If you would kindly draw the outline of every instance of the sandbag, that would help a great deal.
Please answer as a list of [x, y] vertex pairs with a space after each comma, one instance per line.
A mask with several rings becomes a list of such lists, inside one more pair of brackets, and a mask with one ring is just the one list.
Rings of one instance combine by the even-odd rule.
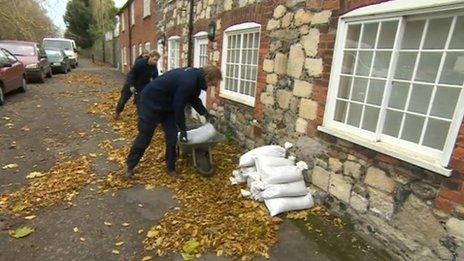
[[242, 172], [238, 170], [234, 170], [232, 173], [233, 178], [238, 182], [236, 183], [245, 183], [247, 181], [247, 177], [243, 175], [243, 173]]
[[300, 181], [292, 182], [290, 183], [265, 185], [265, 188], [263, 192], [262, 190], [261, 196], [265, 199], [284, 197], [292, 197], [303, 196], [309, 193], [309, 191], [306, 187], [306, 183], [302, 180]]
[[251, 150], [241, 156], [239, 162], [239, 166], [242, 167], [246, 167], [253, 166], [255, 162], [254, 157], [260, 155], [266, 156], [283, 157], [285, 156], [286, 151], [283, 147], [276, 145], [265, 145], [267, 146], [262, 146]]
[[261, 177], [259, 173], [257, 172], [250, 172], [249, 174], [248, 172], [247, 179], [247, 186], [250, 187], [251, 187], [251, 183], [255, 182], [256, 181], [261, 181]]
[[200, 143], [208, 141], [216, 135], [216, 131], [214, 127], [211, 123], [207, 123], [202, 126], [198, 128], [187, 131], [188, 144], [189, 143], [193, 144], [196, 143]]
[[260, 173], [262, 173], [262, 169], [261, 166], [271, 166], [269, 167], [278, 166], [290, 166], [295, 165], [295, 164], [294, 160], [289, 159], [281, 157], [267, 156], [259, 155], [254, 157], [255, 161], [256, 170]]
[[260, 174], [261, 174], [261, 180], [266, 184], [278, 184], [294, 182], [303, 180], [302, 170], [296, 166], [262, 166]]
[[295, 210], [299, 210], [311, 208], [314, 204], [312, 196], [308, 193], [307, 195], [299, 197], [287, 197], [267, 199], [264, 200], [265, 204], [268, 209], [271, 216], [274, 216], [284, 212]]

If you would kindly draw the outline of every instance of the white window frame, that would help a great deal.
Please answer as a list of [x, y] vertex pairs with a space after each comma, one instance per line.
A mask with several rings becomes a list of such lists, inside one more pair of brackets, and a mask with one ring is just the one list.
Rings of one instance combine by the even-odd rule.
[[[226, 29], [223, 34], [223, 45], [221, 66], [222, 70], [226, 70], [227, 51], [228, 43], [228, 35], [242, 35], [246, 33], [254, 33], [258, 32], [259, 37], [258, 46], [257, 62], [256, 66], [257, 68], [256, 72], [255, 93], [254, 97], [237, 92], [231, 91], [226, 89], [226, 80], [221, 81], [220, 93], [220, 97], [228, 99], [253, 107], [255, 106], [258, 74], [259, 62], [260, 58], [259, 55], [259, 51], [261, 40], [261, 25], [257, 23], [251, 22], [234, 25]], [[240, 79], [240, 68], [238, 78]], [[241, 60], [241, 51], [240, 56], [239, 60]]]
[[168, 40], [168, 70], [170, 70], [175, 69], [180, 67], [180, 37], [178, 36], [170, 36]]
[[[208, 43], [207, 32], [203, 31], [202, 31], [194, 35], [194, 67], [198, 68], [202, 67], [207, 64], [208, 58]], [[202, 90], [199, 97], [204, 105], [206, 106], [206, 91]], [[192, 108], [191, 113], [191, 114], [193, 118], [200, 119], [200, 115], [193, 109]]]
[[121, 32], [124, 32], [125, 30], [125, 23], [124, 12], [122, 12], [121, 15]]
[[160, 56], [159, 60], [158, 58], [157, 66], [159, 74], [160, 75], [162, 75], [163, 74], [165, 69], [164, 68], [164, 46], [162, 42], [162, 40], [158, 40], [157, 45], [157, 50]]
[[143, 47], [142, 43], [139, 43], [138, 48], [138, 56], [140, 56], [141, 55], [143, 51]]
[[[391, 86], [399, 52], [399, 44], [406, 20], [404, 16], [421, 16], [426, 18], [435, 17], [438, 13], [461, 11], [464, 7], [464, 3], [449, 5], [436, 5], [420, 7], [412, 5], [410, 9], [405, 10], [400, 8], [395, 13], [387, 12], [396, 8], [387, 5], [405, 1], [395, 1], [381, 4], [382, 14], [371, 13], [375, 10], [372, 5], [367, 13], [363, 15], [362, 10], [353, 11], [356, 15], [347, 14], [339, 18], [335, 45], [324, 117], [323, 125], [318, 127], [318, 130], [352, 142], [424, 168], [445, 176], [450, 176], [452, 171], [447, 168], [464, 115], [464, 87], [460, 93], [443, 150], [441, 151], [389, 136], [382, 133]], [[336, 99], [338, 90], [343, 58], [343, 51], [346, 39], [348, 24], [367, 21], [378, 22], [392, 19], [399, 20], [396, 38], [394, 44], [388, 76], [379, 116], [379, 126], [376, 132], [371, 132], [342, 123], [334, 120]], [[444, 59], [441, 59], [441, 64], [439, 68], [443, 66]], [[453, 19], [452, 28], [457, 20]]]
[[201, 47], [202, 48], [206, 44], [207, 47], [208, 44], [207, 33], [203, 31], [194, 35], [194, 67], [199, 68], [207, 64], [208, 51], [206, 47], [206, 51], [205, 49], [206, 53], [202, 53]]
[[150, 4], [151, 0], [143, 0], [143, 18], [148, 17], [146, 16], [150, 16]]
[[130, 23], [132, 27], [135, 23], [135, 0], [131, 2], [130, 7]]
[[143, 48], [148, 51], [151, 51], [151, 45], [149, 41], [145, 42], [145, 43]]
[[132, 65], [134, 65], [136, 57], [137, 57], [136, 52], [136, 45], [134, 45], [136, 44], [132, 45]]

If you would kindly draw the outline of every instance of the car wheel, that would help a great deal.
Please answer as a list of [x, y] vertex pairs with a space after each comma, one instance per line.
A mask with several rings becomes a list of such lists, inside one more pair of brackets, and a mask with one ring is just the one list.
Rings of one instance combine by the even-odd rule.
[[27, 91], [27, 82], [25, 77], [23, 75], [22, 82], [22, 86], [19, 88], [20, 92], [24, 92], [23, 93]]
[[49, 71], [47, 75], [47, 78], [51, 78], [53, 75], [51, 67], [50, 66]]
[[40, 75], [39, 80], [40, 83], [44, 83], [45, 82], [45, 78], [46, 76], [44, 71], [43, 70], [42, 68]]
[[4, 87], [0, 86], [0, 106], [4, 104], [4, 95], [3, 88]]

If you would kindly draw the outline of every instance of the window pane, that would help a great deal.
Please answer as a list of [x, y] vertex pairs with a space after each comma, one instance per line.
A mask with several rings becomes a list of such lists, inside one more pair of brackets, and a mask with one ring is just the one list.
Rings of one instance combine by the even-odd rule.
[[420, 138], [423, 126], [424, 121], [424, 117], [422, 117], [410, 114], [406, 114], [406, 115], [402, 132], [401, 139], [402, 139], [416, 143], [418, 143]]
[[378, 51], [380, 52], [376, 52], [372, 76], [377, 77], [381, 77], [386, 78], [387, 76], [390, 63], [391, 52], [382, 52]]
[[378, 105], [381, 105], [382, 101], [385, 84], [386, 81], [382, 80], [377, 80], [371, 79], [370, 81], [368, 95], [367, 99], [367, 103]]
[[359, 127], [361, 118], [362, 108], [363, 106], [358, 104], [352, 103], [350, 103], [349, 106], [349, 111], [347, 120], [347, 124], [357, 127]]
[[364, 102], [364, 100], [366, 93], [367, 88], [368, 80], [363, 78], [355, 78], [354, 81], [353, 85], [353, 89], [352, 93], [351, 100], [359, 101], [360, 102]]
[[352, 51], [345, 51], [342, 66], [342, 73], [347, 74], [353, 74], [354, 70], [354, 63], [356, 59], [356, 52]]
[[[248, 59], [248, 53], [247, 51], [243, 51], [242, 54], [242, 64], [248, 64], [247, 59]], [[250, 60], [252, 58], [250, 57], [249, 57]], [[251, 52], [250, 55], [251, 56]]]
[[348, 99], [349, 97], [350, 90], [351, 86], [352, 77], [345, 76], [341, 76], [340, 78], [340, 82], [339, 86], [338, 95], [336, 95], [340, 98]]
[[360, 51], [358, 56], [357, 63], [356, 71], [356, 75], [368, 76], [370, 71], [372, 60], [373, 52], [369, 51], [368, 52], [362, 51]]
[[451, 24], [452, 18], [450, 17], [448, 18], [434, 19], [430, 20], [424, 45], [423, 49], [442, 49], [445, 47], [446, 41], [449, 31]]
[[415, 80], [417, 81], [434, 82], [435, 82], [436, 77], [441, 57], [442, 57], [443, 53], [439, 52], [441, 53], [421, 53], [421, 55], [419, 63], [419, 67], [418, 67]]
[[395, 78], [398, 79], [409, 80], [413, 77], [412, 76], [417, 55], [417, 53], [408, 53], [400, 52], [399, 54], [396, 71], [395, 72]]
[[[459, 85], [462, 85], [464, 81], [464, 52], [446, 52], [446, 57], [443, 69], [441, 75], [440, 79], [440, 83]], [[464, 31], [464, 26], [463, 29]]]
[[379, 116], [379, 108], [377, 108], [369, 106], [365, 106], [365, 110], [364, 112], [362, 128], [369, 131], [375, 132]]
[[423, 142], [423, 145], [434, 148], [442, 151], [447, 137], [450, 124], [449, 122], [433, 119], [429, 119], [428, 122]]
[[389, 49], [393, 48], [394, 43], [397, 29], [398, 22], [396, 21], [389, 21], [387, 22], [382, 22], [381, 25], [381, 32], [379, 37], [379, 41], [377, 45], [377, 48], [389, 48]]
[[359, 24], [355, 25], [349, 25], [348, 28], [347, 37], [346, 41], [345, 48], [357, 48], [359, 40], [360, 31], [361, 29], [361, 25]]
[[389, 105], [387, 105], [391, 108], [402, 109], [400, 110], [404, 109], [408, 95], [409, 89], [409, 83], [397, 82], [393, 82], [390, 96], [389, 101]]
[[395, 111], [389, 110], [387, 110], [385, 122], [383, 132], [384, 134], [395, 137], [398, 137], [402, 119], [403, 115], [403, 113]]
[[459, 16], [457, 19], [453, 34], [449, 47], [449, 49], [464, 49], [464, 29], [463, 31], [464, 25], [464, 16]]
[[421, 20], [423, 21], [407, 21], [406, 26], [404, 34], [401, 45], [401, 49], [418, 49], [420, 44], [422, 34], [425, 23], [425, 21]]
[[248, 47], [248, 41], [249, 41], [248, 37], [249, 35], [248, 34], [244, 34], [243, 37], [244, 48]]
[[435, 95], [431, 111], [431, 115], [451, 119], [453, 115], [460, 94], [461, 88], [453, 88], [438, 86]]
[[360, 48], [363, 49], [365, 49], [370, 48], [368, 49], [374, 48], [375, 44], [376, 36], [377, 35], [378, 23], [371, 23], [367, 24], [364, 24], [363, 29], [363, 34]]
[[256, 66], [252, 66], [252, 80], [255, 81], [256, 81], [257, 77], [257, 68]]
[[431, 85], [428, 85], [414, 84], [413, 87], [408, 108], [409, 111], [414, 112], [426, 114], [430, 100], [433, 88]]
[[347, 102], [338, 100], [337, 99], [335, 111], [334, 120], [337, 121], [344, 123], [346, 115], [347, 109]]

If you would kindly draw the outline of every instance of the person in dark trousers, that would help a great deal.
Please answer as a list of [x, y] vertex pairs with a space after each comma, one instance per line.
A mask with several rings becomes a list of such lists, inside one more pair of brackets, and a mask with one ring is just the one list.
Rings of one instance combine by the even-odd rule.
[[200, 69], [194, 68], [179, 68], [170, 71], [150, 82], [140, 94], [140, 98], [138, 112], [138, 133], [133, 143], [126, 161], [127, 167], [124, 177], [126, 180], [132, 177], [135, 168], [139, 162], [150, 143], [157, 125], [161, 124], [164, 130], [166, 151], [165, 155], [166, 161], [166, 171], [172, 176], [179, 177], [175, 170], [177, 134], [180, 130], [180, 139], [184, 142], [188, 142], [185, 119], [185, 108], [188, 103], [201, 115], [205, 116], [207, 120], [212, 120], [210, 115], [199, 97], [201, 90], [206, 90], [208, 86], [217, 86], [222, 79], [221, 71], [217, 66], [207, 65]]
[[137, 95], [150, 80], [156, 78], [158, 75], [158, 71], [156, 65], [158, 60], [160, 56], [157, 51], [150, 51], [144, 50], [142, 54], [136, 58], [133, 68], [128, 73], [123, 87], [121, 91], [121, 95], [116, 106], [115, 119], [118, 119], [120, 115], [124, 109], [125, 105], [132, 95], [134, 95], [134, 104], [137, 104]]

